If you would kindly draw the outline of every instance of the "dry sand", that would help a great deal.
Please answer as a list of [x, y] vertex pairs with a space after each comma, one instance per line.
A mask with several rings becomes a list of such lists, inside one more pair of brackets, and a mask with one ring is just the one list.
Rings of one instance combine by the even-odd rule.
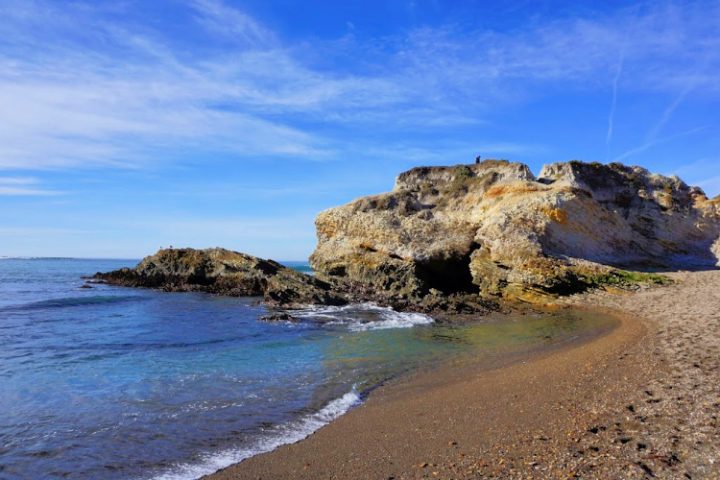
[[720, 367], [720, 271], [672, 274], [675, 285], [631, 292], [596, 292], [567, 299], [564, 303], [617, 312], [623, 319], [619, 328], [592, 342], [494, 370], [457, 370], [450, 366], [428, 373], [418, 374], [375, 391], [365, 403], [303, 441], [248, 460], [209, 477], [213, 479], [282, 479], [553, 478], [610, 478], [720, 479]]

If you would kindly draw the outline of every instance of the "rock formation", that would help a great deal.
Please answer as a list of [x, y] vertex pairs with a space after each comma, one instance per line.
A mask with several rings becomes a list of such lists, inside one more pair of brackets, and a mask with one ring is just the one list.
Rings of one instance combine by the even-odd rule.
[[688, 186], [678, 178], [652, 174], [643, 168], [572, 161], [545, 166], [537, 179], [526, 165], [500, 160], [490, 160], [476, 164], [447, 167], [420, 167], [401, 174], [391, 192], [361, 198], [346, 205], [322, 212], [316, 219], [318, 245], [310, 260], [317, 276], [308, 276], [276, 262], [222, 249], [165, 249], [142, 260], [135, 268], [96, 274], [96, 278], [111, 284], [157, 288], [172, 291], [197, 291], [236, 296], [262, 296], [269, 305], [293, 307], [309, 304], [341, 305], [350, 301], [374, 301], [400, 309], [475, 312], [497, 308], [498, 300], [544, 302], [549, 296], [566, 294], [597, 286], [660, 282], [665, 278], [648, 272], [667, 269], [714, 268], [720, 258], [720, 197], [709, 200], [700, 188]]
[[134, 268], [125, 268], [107, 273], [97, 273], [95, 278], [110, 284], [134, 287], [158, 288], [167, 291], [198, 291], [231, 296], [263, 296], [266, 304], [290, 307], [312, 304], [342, 305], [346, 303], [343, 298], [333, 293], [329, 284], [318, 279], [284, 266], [274, 261], [262, 259], [245, 254], [219, 248], [200, 250], [186, 249], [161, 249], [154, 255], [146, 257]]
[[601, 284], [659, 280], [657, 276], [632, 274], [618, 268], [648, 271], [676, 268], [713, 267], [720, 257], [720, 199], [709, 200], [699, 188], [688, 186], [678, 178], [653, 174], [642, 168], [572, 161], [545, 166], [537, 179], [524, 164], [492, 160], [477, 164], [448, 167], [421, 167], [400, 174], [392, 192], [361, 198], [346, 205], [322, 212], [316, 219], [318, 245], [310, 260], [320, 279], [344, 286], [349, 291], [394, 303], [435, 305], [450, 298], [516, 299], [535, 301], [548, 295], [570, 293]]

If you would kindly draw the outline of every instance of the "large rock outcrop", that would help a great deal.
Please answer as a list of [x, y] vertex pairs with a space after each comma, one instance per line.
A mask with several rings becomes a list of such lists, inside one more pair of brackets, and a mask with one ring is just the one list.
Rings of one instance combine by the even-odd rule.
[[241, 253], [219, 248], [200, 250], [185, 248], [183, 249], [161, 249], [156, 254], [146, 257], [134, 268], [125, 268], [111, 272], [95, 274], [95, 278], [111, 284], [134, 287], [158, 288], [167, 291], [197, 291], [230, 296], [263, 296], [266, 303], [279, 306], [292, 307], [310, 304], [320, 304], [339, 305], [346, 303], [343, 298], [333, 293], [329, 284], [312, 276], [309, 276], [271, 260], [266, 260]]
[[709, 200], [699, 188], [686, 185], [681, 179], [653, 174], [643, 168], [578, 162], [559, 163], [545, 166], [537, 179], [524, 164], [493, 160], [471, 165], [415, 168], [400, 175], [392, 192], [361, 198], [346, 205], [322, 212], [316, 219], [318, 245], [310, 261], [321, 279], [347, 285], [372, 297], [392, 299], [411, 304], [434, 299], [477, 294], [484, 298], [535, 299], [539, 296], [568, 293], [606, 282], [615, 283], [644, 276], [629, 276], [618, 268], [648, 271], [677, 268], [714, 267], [720, 256], [720, 200]]

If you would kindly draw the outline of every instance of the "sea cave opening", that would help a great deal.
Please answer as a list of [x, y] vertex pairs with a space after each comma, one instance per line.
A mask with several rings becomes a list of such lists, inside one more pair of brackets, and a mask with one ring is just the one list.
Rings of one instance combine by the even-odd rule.
[[416, 265], [416, 273], [418, 277], [428, 289], [437, 289], [445, 294], [462, 293], [467, 293], [477, 291], [477, 286], [473, 285], [470, 269], [470, 255], [458, 255], [458, 256], [446, 258], [435, 258], [427, 260]]

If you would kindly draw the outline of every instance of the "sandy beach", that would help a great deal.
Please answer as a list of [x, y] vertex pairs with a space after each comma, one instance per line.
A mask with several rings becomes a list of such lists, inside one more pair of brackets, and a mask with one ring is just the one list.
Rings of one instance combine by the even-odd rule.
[[363, 405], [304, 440], [250, 459], [206, 478], [215, 479], [335, 479], [366, 478], [389, 479], [438, 478], [615, 478], [720, 479], [720, 431], [717, 418], [720, 403], [720, 271], [670, 273], [674, 285], [629, 291], [599, 291], [567, 298], [562, 304], [610, 312], [622, 320], [619, 327], [596, 340], [493, 370], [445, 367], [428, 373], [418, 373], [374, 391]]

